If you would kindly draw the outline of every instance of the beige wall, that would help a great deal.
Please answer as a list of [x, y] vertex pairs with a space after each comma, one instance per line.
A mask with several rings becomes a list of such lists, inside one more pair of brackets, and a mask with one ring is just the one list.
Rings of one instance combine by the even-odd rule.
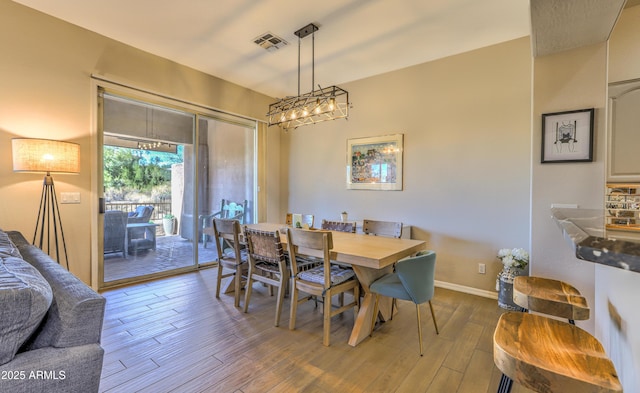
[[[596, 296], [595, 307], [597, 336], [602, 342], [615, 364], [625, 391], [640, 391], [640, 313], [638, 313], [638, 299], [640, 299], [640, 274], [597, 264], [595, 288]], [[640, 6], [635, 6], [624, 11], [610, 39], [609, 52], [609, 68], [608, 77], [610, 83], [640, 78]]]
[[[289, 203], [281, 208], [295, 212], [315, 214], [317, 223], [323, 218], [338, 219], [341, 211], [348, 211], [350, 219], [361, 220], [365, 218], [400, 221], [413, 227], [413, 237], [425, 240], [438, 254], [436, 277], [443, 284], [495, 297], [495, 279], [501, 265], [495, 256], [499, 247], [529, 247], [530, 101], [530, 40], [526, 37], [498, 45], [342, 85], [349, 93], [353, 106], [348, 121], [338, 120], [292, 130], [282, 135], [283, 167], [289, 171], [284, 174], [282, 196]], [[346, 189], [346, 139], [404, 133], [404, 191], [367, 191]], [[487, 264], [487, 274], [478, 274], [478, 263]]]
[[[538, 276], [551, 277], [569, 282], [582, 292], [592, 305], [594, 300], [594, 274], [595, 264], [576, 259], [570, 244], [561, 235], [561, 231], [550, 217], [551, 204], [576, 204], [581, 208], [602, 209], [604, 201], [606, 120], [606, 77], [607, 47], [606, 42], [554, 55], [539, 57], [534, 60], [534, 99], [532, 125], [533, 155], [532, 176], [532, 266], [531, 273]], [[594, 161], [589, 163], [540, 163], [542, 114], [595, 107], [594, 144]], [[594, 318], [577, 324], [593, 332]]]
[[91, 224], [95, 213], [91, 207], [96, 198], [92, 184], [92, 165], [95, 172], [95, 158], [91, 154], [97, 143], [93, 134], [91, 74], [99, 74], [118, 81], [130, 81], [134, 86], [200, 104], [255, 118], [263, 118], [271, 98], [114, 41], [35, 11], [7, 0], [0, 0], [0, 130], [0, 228], [21, 231], [30, 241], [34, 229], [43, 175], [12, 173], [10, 140], [14, 137], [33, 137], [69, 140], [81, 145], [81, 174], [54, 176], [57, 192], [81, 192], [81, 203], [60, 205], [67, 243], [71, 271], [87, 283], [91, 281], [91, 235], [97, 228]]

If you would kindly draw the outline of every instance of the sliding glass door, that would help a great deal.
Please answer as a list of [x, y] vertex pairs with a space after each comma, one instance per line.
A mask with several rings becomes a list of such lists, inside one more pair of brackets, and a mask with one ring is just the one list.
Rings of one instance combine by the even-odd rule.
[[256, 145], [256, 122], [183, 104], [164, 105], [102, 91], [99, 102], [102, 110], [104, 208], [102, 278], [100, 287], [107, 287], [190, 270], [213, 264], [218, 256], [215, 244], [210, 242], [211, 218], [224, 216], [219, 213], [223, 200], [242, 204], [242, 214], [236, 217], [244, 223], [254, 222], [257, 178], [255, 167]]
[[199, 255], [199, 263], [205, 263], [210, 256], [209, 250], [216, 247], [214, 243], [210, 243], [212, 230], [212, 220], [216, 218], [231, 218], [238, 219], [242, 225], [255, 222], [256, 211], [256, 137], [255, 126], [251, 127], [246, 123], [211, 117], [201, 116], [198, 121], [200, 134], [200, 139], [198, 169], [198, 202], [199, 212], [198, 228], [204, 252]]

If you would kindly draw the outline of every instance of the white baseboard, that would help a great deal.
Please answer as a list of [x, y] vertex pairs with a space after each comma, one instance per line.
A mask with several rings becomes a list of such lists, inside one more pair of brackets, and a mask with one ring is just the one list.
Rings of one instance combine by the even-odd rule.
[[488, 291], [466, 286], [435, 280], [435, 286], [441, 288], [448, 289], [460, 292], [479, 296], [498, 300], [498, 293], [494, 291]]

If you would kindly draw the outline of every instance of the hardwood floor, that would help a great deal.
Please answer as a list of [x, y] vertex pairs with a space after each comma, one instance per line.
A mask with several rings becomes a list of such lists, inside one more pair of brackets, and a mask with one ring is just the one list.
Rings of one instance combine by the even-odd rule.
[[[500, 376], [492, 358], [492, 335], [501, 311], [496, 301], [436, 287], [433, 305], [440, 331], [436, 336], [426, 303], [421, 309], [425, 350], [424, 357], [419, 356], [415, 308], [413, 303], [399, 301], [399, 311], [392, 321], [378, 325], [373, 335], [354, 348], [347, 344], [354, 313], [347, 312], [332, 319], [331, 347], [322, 346], [322, 307], [314, 308], [313, 301], [299, 306], [295, 332], [288, 329], [289, 298], [285, 302], [280, 327], [273, 327], [275, 300], [261, 284], [255, 284], [248, 314], [234, 307], [232, 294], [221, 295], [220, 299], [215, 298], [215, 268], [106, 291], [107, 305], [102, 339], [105, 355], [100, 392], [372, 392], [408, 392], [461, 393], [496, 392]], [[514, 384], [513, 393], [531, 392]]]

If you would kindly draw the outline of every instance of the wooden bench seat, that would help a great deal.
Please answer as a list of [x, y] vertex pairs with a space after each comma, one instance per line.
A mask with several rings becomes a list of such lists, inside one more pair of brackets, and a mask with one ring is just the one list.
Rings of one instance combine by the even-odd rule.
[[518, 312], [507, 312], [500, 317], [494, 335], [494, 362], [504, 375], [498, 392], [510, 392], [511, 380], [531, 390], [548, 393], [553, 392], [622, 392], [622, 388], [617, 376], [614, 365], [607, 357], [603, 347], [597, 339], [580, 328], [562, 321], [538, 315]]
[[586, 300], [576, 288], [564, 282], [556, 280], [540, 277], [519, 276], [514, 279], [513, 288], [513, 300], [515, 304], [526, 309], [562, 318], [567, 318], [572, 324], [574, 320], [588, 320], [590, 316], [590, 311]]

